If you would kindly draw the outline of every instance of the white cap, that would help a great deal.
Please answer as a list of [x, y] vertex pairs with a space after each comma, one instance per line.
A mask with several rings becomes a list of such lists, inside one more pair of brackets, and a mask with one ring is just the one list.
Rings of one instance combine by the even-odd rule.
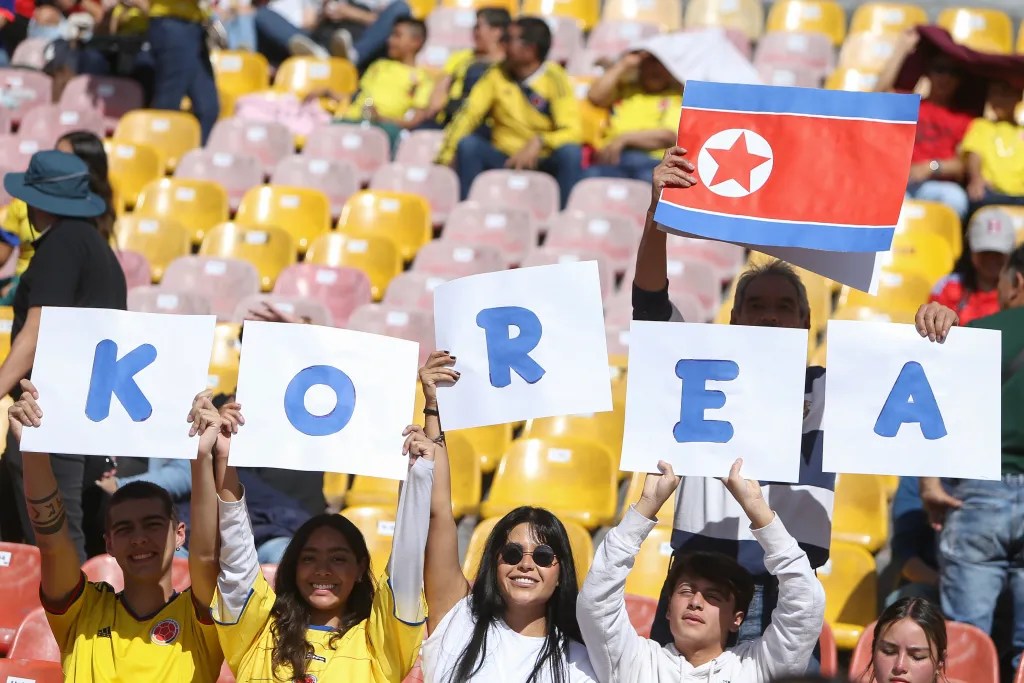
[[975, 253], [987, 251], [1008, 254], [1012, 253], [1015, 247], [1016, 240], [1014, 224], [1012, 217], [1002, 209], [994, 208], [984, 208], [976, 212], [970, 220], [967, 237], [971, 252]]

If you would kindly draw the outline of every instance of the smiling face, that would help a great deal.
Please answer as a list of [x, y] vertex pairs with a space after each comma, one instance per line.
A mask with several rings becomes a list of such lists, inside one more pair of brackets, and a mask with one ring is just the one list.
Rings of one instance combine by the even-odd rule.
[[539, 566], [531, 553], [542, 543], [534, 534], [532, 527], [526, 523], [521, 523], [513, 528], [508, 535], [507, 542], [519, 545], [524, 552], [518, 562], [511, 564], [500, 553], [496, 559], [499, 591], [509, 609], [527, 607], [534, 608], [546, 605], [558, 585], [560, 571], [558, 558], [548, 567]]
[[175, 548], [183, 544], [185, 540], [185, 525], [171, 519], [162, 501], [156, 498], [144, 499], [131, 499], [111, 505], [107, 513], [107, 529], [105, 535], [106, 551], [115, 558], [127, 580], [157, 581], [170, 572]]
[[934, 683], [942, 671], [936, 664], [936, 653], [925, 632], [915, 621], [909, 618], [904, 618], [893, 623], [879, 638], [872, 656], [872, 664], [876, 683]]
[[730, 633], [737, 631], [743, 620], [743, 611], [737, 611], [735, 597], [721, 584], [712, 580], [687, 574], [682, 574], [671, 597], [667, 614], [675, 647], [689, 659], [691, 654], [700, 652], [705, 653], [724, 650]]
[[299, 593], [314, 614], [314, 618], [330, 615], [338, 616], [342, 613], [355, 585], [366, 574], [367, 560], [358, 560], [346, 538], [339, 532], [327, 526], [321, 526], [311, 533], [308, 540], [299, 553], [296, 570], [296, 585]]

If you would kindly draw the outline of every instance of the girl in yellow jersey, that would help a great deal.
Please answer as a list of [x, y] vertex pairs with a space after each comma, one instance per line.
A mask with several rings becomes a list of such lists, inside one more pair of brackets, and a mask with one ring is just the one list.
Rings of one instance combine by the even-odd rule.
[[[422, 595], [424, 557], [429, 518], [415, 513], [429, 503], [433, 478], [434, 445], [426, 441], [411, 452], [408, 477], [401, 490], [389, 568], [379, 583], [375, 582], [366, 545], [361, 532], [344, 516], [325, 514], [313, 517], [296, 532], [277, 569], [275, 586], [271, 586], [260, 569], [243, 491], [232, 468], [227, 468], [219, 485], [220, 573], [212, 611], [227, 662], [238, 681], [303, 681], [325, 683], [399, 683], [415, 665], [424, 633], [425, 607]], [[215, 534], [208, 524], [196, 524], [193, 533]], [[192, 511], [197, 521], [214, 518], [211, 511]]]

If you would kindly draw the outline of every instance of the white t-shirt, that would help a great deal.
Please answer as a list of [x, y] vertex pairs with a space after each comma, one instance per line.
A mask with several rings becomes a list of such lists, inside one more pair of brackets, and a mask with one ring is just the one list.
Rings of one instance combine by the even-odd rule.
[[[500, 619], [490, 626], [483, 665], [471, 680], [481, 683], [525, 683], [545, 642], [545, 638], [522, 636], [511, 629]], [[422, 644], [422, 667], [425, 683], [454, 683], [451, 678], [461, 653], [471, 639], [474, 623], [468, 596], [458, 602]], [[571, 640], [567, 670], [569, 683], [590, 683], [597, 680], [592, 668], [584, 645]], [[537, 683], [552, 683], [551, 671], [546, 667], [539, 676]]]

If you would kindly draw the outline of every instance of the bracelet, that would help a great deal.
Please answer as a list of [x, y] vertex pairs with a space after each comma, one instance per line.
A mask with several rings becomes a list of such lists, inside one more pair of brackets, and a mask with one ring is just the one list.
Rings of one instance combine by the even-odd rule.
[[429, 416], [439, 417], [439, 410], [432, 408], [423, 408], [423, 414]]

